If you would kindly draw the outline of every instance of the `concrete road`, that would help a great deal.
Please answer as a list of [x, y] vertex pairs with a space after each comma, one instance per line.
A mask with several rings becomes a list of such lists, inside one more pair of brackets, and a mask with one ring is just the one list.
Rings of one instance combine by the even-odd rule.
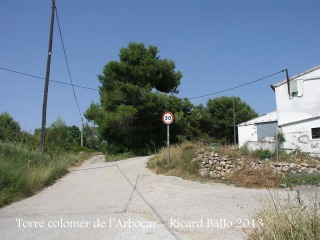
[[[92, 239], [96, 240], [123, 239], [166, 239], [245, 239], [244, 229], [262, 224], [258, 219], [254, 219], [253, 211], [259, 208], [265, 199], [270, 199], [269, 191], [240, 188], [215, 183], [209, 184], [188, 181], [175, 177], [156, 175], [145, 168], [148, 157], [134, 158], [122, 161], [111, 163], [104, 162], [104, 156], [96, 156], [79, 167], [75, 168], [66, 176], [50, 187], [30, 198], [0, 209], [0, 239], [10, 240], [17, 239]], [[284, 191], [279, 194], [287, 195]]]

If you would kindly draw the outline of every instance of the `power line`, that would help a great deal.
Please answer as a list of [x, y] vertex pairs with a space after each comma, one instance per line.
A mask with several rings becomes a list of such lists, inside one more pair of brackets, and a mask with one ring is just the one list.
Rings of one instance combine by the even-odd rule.
[[57, 9], [55, 6], [56, 10], [55, 13], [58, 25], [58, 27], [60, 35], [61, 41], [63, 48], [64, 55], [68, 71], [69, 77], [71, 84], [74, 96], [78, 110], [79, 114], [82, 120], [82, 116], [80, 108], [78, 102], [75, 92], [72, 79], [70, 70], [67, 58], [65, 47], [62, 35], [62, 33], [59, 20], [57, 10]]
[[248, 85], [265, 79], [276, 75], [280, 73], [287, 71], [285, 69], [280, 71], [269, 75], [255, 80], [247, 83], [242, 84], [237, 86], [222, 90], [217, 92], [211, 93], [204, 95], [188, 98], [189, 99], [193, 99], [200, 98], [212, 95], [214, 95], [225, 92], [232, 90]]
[[[221, 90], [217, 92], [207, 94], [194, 97], [190, 97], [187, 99], [195, 99], [217, 94], [225, 92], [239, 88], [244, 86], [249, 85], [254, 83], [265, 79], [270, 77], [274, 76], [283, 72], [285, 72], [285, 69], [280, 71], [266, 76], [255, 80], [250, 82], [246, 83], [233, 87], [227, 89]], [[7, 71], [12, 72], [23, 75], [36, 78], [43, 79], [42, 77], [36, 76], [30, 74], [24, 73], [9, 69], [1, 67], [0, 68], [1, 69]], [[99, 91], [98, 89], [91, 88], [78, 85], [74, 85], [72, 86], [90, 90]], [[61, 84], [67, 85], [71, 85], [71, 84], [63, 82], [55, 81], [56, 80], [51, 80], [49, 81], [55, 82]]]
[[[30, 74], [21, 72], [14, 70], [6, 68], [0, 67], [1, 70], [3, 70], [14, 73], [30, 77], [44, 80], [46, 78]], [[49, 81], [65, 85], [69, 85], [69, 86], [73, 85], [75, 87], [86, 89], [88, 90], [99, 91], [98, 89], [87, 87], [79, 85], [72, 84], [64, 82], [53, 80], [52, 79], [50, 80]]]

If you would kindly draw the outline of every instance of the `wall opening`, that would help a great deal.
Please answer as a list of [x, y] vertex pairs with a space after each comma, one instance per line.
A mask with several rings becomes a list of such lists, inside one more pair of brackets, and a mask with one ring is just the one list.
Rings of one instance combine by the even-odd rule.
[[320, 139], [320, 128], [311, 128], [312, 139]]

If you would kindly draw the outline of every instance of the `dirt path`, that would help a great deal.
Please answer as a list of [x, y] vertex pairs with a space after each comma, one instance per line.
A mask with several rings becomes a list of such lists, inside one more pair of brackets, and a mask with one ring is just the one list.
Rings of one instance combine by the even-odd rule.
[[[252, 219], [253, 211], [261, 207], [261, 202], [270, 198], [269, 192], [265, 190], [246, 189], [220, 184], [205, 184], [183, 180], [179, 178], [156, 175], [144, 167], [148, 157], [135, 158], [113, 163], [106, 163], [103, 156], [96, 156], [79, 167], [75, 168], [65, 177], [52, 186], [30, 198], [0, 209], [0, 227], [1, 239], [122, 239], [245, 239], [244, 227], [260, 224], [258, 219]], [[313, 188], [302, 188], [301, 193], [306, 199], [314, 192]], [[281, 190], [279, 194], [286, 198], [288, 192]]]

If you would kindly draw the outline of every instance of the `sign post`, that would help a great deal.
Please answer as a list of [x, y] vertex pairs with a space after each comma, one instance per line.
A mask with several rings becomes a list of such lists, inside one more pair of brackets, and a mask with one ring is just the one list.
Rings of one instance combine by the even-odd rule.
[[167, 162], [169, 165], [170, 161], [170, 124], [174, 121], [174, 117], [173, 113], [169, 112], [165, 112], [162, 116], [162, 120], [167, 126]]

